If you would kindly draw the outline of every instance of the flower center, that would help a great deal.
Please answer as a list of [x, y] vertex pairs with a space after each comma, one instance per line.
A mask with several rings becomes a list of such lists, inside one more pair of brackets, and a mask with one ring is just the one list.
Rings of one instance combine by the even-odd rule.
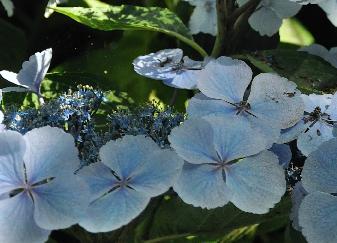
[[237, 111], [236, 115], [238, 115], [244, 112], [245, 112], [249, 113], [248, 112], [251, 108], [250, 104], [246, 101], [241, 101], [241, 102], [234, 104], [236, 105], [236, 109]]

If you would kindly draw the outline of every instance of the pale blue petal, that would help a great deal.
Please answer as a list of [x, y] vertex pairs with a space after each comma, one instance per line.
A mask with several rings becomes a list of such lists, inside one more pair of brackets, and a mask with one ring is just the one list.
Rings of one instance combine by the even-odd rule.
[[291, 194], [292, 208], [289, 217], [292, 221], [292, 224], [293, 228], [299, 231], [301, 231], [301, 227], [299, 224], [299, 217], [298, 219], [299, 209], [303, 199], [308, 193], [304, 188], [302, 185], [302, 182], [297, 182], [292, 191]]
[[114, 175], [112, 174], [111, 169], [102, 163], [101, 162], [97, 162], [84, 167], [76, 174], [83, 180], [84, 180], [89, 187], [90, 191], [90, 195], [91, 201], [92, 201], [107, 192], [112, 188], [115, 186], [118, 181]]
[[337, 178], [336, 174], [337, 170], [337, 139], [335, 138], [324, 143], [314, 152], [310, 154], [306, 160], [302, 173], [302, 183], [305, 189], [309, 192], [320, 191], [330, 193], [337, 193]]
[[289, 145], [283, 144], [274, 144], [270, 150], [277, 155], [279, 160], [279, 164], [285, 169], [287, 168], [292, 157], [292, 153]]
[[179, 175], [181, 171], [184, 161], [173, 151], [168, 149], [164, 150], [163, 149], [159, 150], [154, 151], [149, 151], [148, 155], [142, 159], [143, 163], [139, 165], [131, 175], [131, 179], [129, 185], [137, 191], [141, 192], [145, 195], [152, 197], [156, 196], [165, 192], [171, 187], [176, 179]]
[[24, 135], [24, 138], [27, 144], [27, 149], [24, 158], [28, 180], [31, 183], [36, 183], [47, 178], [55, 177], [66, 174], [72, 174], [79, 167], [80, 163], [78, 156], [78, 151], [75, 146], [74, 139], [71, 135], [66, 133], [61, 128], [53, 128], [49, 126], [45, 127], [34, 129]]
[[[4, 119], [4, 115], [0, 110], [0, 123], [2, 123]], [[0, 101], [1, 103], [1, 99]]]
[[[218, 155], [223, 162], [229, 162], [241, 158], [257, 154], [262, 151], [269, 148], [268, 143], [260, 133], [259, 131], [251, 127], [250, 124], [239, 117], [234, 117], [231, 119], [221, 116], [209, 116], [204, 118], [211, 124], [213, 131], [213, 143]], [[195, 140], [191, 139], [191, 143]]]
[[235, 107], [229, 104], [222, 100], [211, 99], [201, 93], [198, 93], [190, 100], [188, 104], [187, 111], [189, 117], [201, 117], [206, 116], [212, 114], [218, 114], [231, 116], [231, 117], [235, 115], [237, 111]]
[[24, 154], [26, 150], [26, 144], [21, 134], [13, 131], [5, 131], [0, 133], [0, 194], [7, 192], [15, 188], [12, 187], [18, 187], [23, 185], [25, 180], [24, 177], [24, 167], [23, 160]]
[[11, 198], [3, 200], [0, 200], [0, 242], [7, 243], [42, 243], [47, 241], [50, 231], [40, 228], [35, 222], [33, 217], [34, 207], [33, 203], [29, 195], [25, 193], [21, 193]]
[[195, 164], [211, 163], [215, 163], [218, 157], [214, 145], [213, 134], [211, 125], [200, 117], [195, 119], [190, 119], [184, 122], [183, 124], [176, 128], [174, 128], [168, 138], [170, 142], [172, 148], [174, 148], [178, 155], [188, 162]]
[[141, 75], [149, 78], [161, 80], [165, 80], [174, 78], [178, 73], [172, 69], [172, 65], [178, 63], [182, 60], [183, 56], [183, 51], [180, 49], [165, 49], [154, 53], [152, 53], [144, 56], [140, 56], [133, 61], [133, 65], [136, 72]]
[[186, 70], [181, 73], [177, 74], [174, 78], [166, 80], [163, 80], [164, 84], [165, 84], [172, 87], [182, 89], [196, 89], [197, 87], [197, 80], [199, 73], [200, 75], [200, 70]]
[[325, 61], [329, 55], [329, 51], [323, 46], [319, 44], [315, 44], [315, 43], [308, 46], [305, 46], [297, 50], [300, 51], [301, 51], [309, 53], [309, 54], [317, 56], [323, 58]]
[[300, 10], [302, 6], [296, 3], [286, 0], [272, 0], [270, 1], [270, 5], [269, 7], [274, 10], [277, 15], [282, 19], [291, 17], [297, 14]]
[[337, 26], [337, 4], [336, 0], [326, 0], [321, 2], [320, 1], [319, 5], [326, 13], [328, 18], [334, 26]]
[[226, 169], [226, 184], [233, 193], [231, 201], [234, 205], [243, 211], [258, 214], [263, 214], [268, 212], [274, 205], [280, 201], [282, 196], [286, 190], [286, 183], [283, 168], [278, 164], [278, 160], [276, 155], [269, 151], [264, 151], [257, 155], [243, 159]]
[[201, 72], [198, 81], [198, 87], [203, 94], [211, 98], [224, 100], [228, 102], [237, 103], [242, 101], [244, 93], [252, 79], [252, 72], [249, 66], [245, 62], [227, 57], [220, 57], [215, 61], [210, 61], [206, 66]]
[[143, 193], [127, 188], [118, 188], [90, 204], [90, 205], [87, 211], [86, 217], [81, 220], [80, 225], [88, 231], [96, 233], [97, 232], [106, 232], [114, 230], [119, 228], [122, 226], [127, 224], [141, 213], [146, 207], [150, 200], [150, 198], [145, 196]]
[[331, 102], [327, 110], [326, 109], [326, 113], [330, 115], [330, 119], [336, 122], [337, 120], [337, 92], [336, 92], [331, 99]]
[[263, 36], [264, 35], [271, 36], [278, 32], [279, 28], [280, 28], [282, 23], [282, 19], [272, 10], [267, 8], [262, 7], [252, 14], [248, 21], [249, 21], [250, 26], [255, 30], [259, 32], [259, 34]]
[[322, 112], [326, 111], [328, 107], [331, 103], [332, 101], [333, 95], [329, 94], [320, 95], [314, 94], [307, 95], [303, 94], [301, 96], [304, 102], [305, 107], [305, 111], [310, 113], [313, 112], [316, 107], [319, 107], [322, 111]]
[[327, 0], [291, 0], [289, 1], [295, 2], [302, 5], [313, 4], [317, 4], [325, 1]]
[[0, 72], [0, 75], [5, 79], [17, 85], [27, 88], [32, 91], [40, 95], [40, 87], [43, 80], [49, 68], [52, 56], [52, 49], [47, 49], [43, 51], [35, 53], [34, 55], [30, 56], [29, 60], [24, 62], [22, 65], [22, 68], [18, 74], [10, 72], [4, 70]]
[[300, 95], [301, 95], [300, 91], [296, 89], [296, 84], [275, 74], [267, 73], [262, 73], [255, 77], [252, 83], [251, 90], [248, 101], [252, 108], [251, 112], [261, 119], [264, 119], [283, 129], [294, 126], [303, 117], [304, 109], [304, 103]]
[[303, 132], [309, 127], [311, 123], [305, 123], [302, 118], [297, 124], [292, 127], [285, 129], [281, 130], [281, 133], [279, 138], [277, 142], [279, 144], [287, 143], [292, 141], [298, 138], [299, 135]]
[[191, 204], [196, 207], [208, 208], [209, 209], [223, 206], [227, 204], [231, 198], [231, 193], [224, 181], [222, 169], [216, 168], [215, 166], [206, 164], [200, 165], [196, 165], [185, 163], [181, 174], [177, 180], [173, 187], [174, 189], [185, 203]]
[[70, 226], [79, 222], [89, 204], [90, 197], [88, 188], [84, 182], [79, 179], [77, 175], [70, 175], [66, 177], [57, 177], [50, 182], [33, 188], [32, 193], [34, 200], [35, 209], [34, 212], [34, 217], [37, 224], [42, 228], [51, 230], [68, 228]]
[[302, 228], [302, 232], [305, 237], [309, 243], [330, 243], [337, 242], [337, 217], [336, 219], [337, 211], [337, 197], [332, 195], [320, 192], [316, 192], [308, 195], [304, 198], [301, 204], [299, 211], [299, 223]]
[[189, 26], [191, 34], [197, 34], [201, 32], [203, 33], [210, 34], [214, 36], [217, 34], [217, 26], [216, 5], [216, 1], [214, 0], [206, 0], [202, 1], [199, 1], [199, 2], [196, 6], [192, 14], [189, 22]]
[[111, 169], [122, 179], [126, 179], [134, 172], [138, 165], [142, 163], [144, 158], [149, 154], [149, 151], [156, 151], [160, 149], [156, 143], [150, 138], [146, 137], [142, 135], [135, 136], [127, 135], [122, 138], [117, 140], [113, 140], [104, 145], [100, 150], [100, 156], [102, 163], [109, 167]]
[[302, 153], [303, 155], [307, 156], [312, 152], [316, 150], [323, 142], [330, 140], [333, 136], [333, 127], [332, 125], [328, 125], [324, 122], [320, 121], [318, 121], [311, 127], [310, 127], [308, 131], [302, 133], [298, 136], [297, 143], [298, 148]]
[[14, 6], [12, 0], [0, 0], [0, 1], [2, 4], [7, 13], [8, 17], [12, 17], [14, 13]]

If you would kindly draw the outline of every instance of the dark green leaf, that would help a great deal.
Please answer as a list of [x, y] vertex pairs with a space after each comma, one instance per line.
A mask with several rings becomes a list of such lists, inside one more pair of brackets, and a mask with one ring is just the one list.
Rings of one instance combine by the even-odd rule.
[[321, 58], [299, 51], [288, 49], [278, 49], [276, 50], [268, 50], [245, 55], [240, 57], [250, 61], [255, 66], [264, 72], [275, 72], [284, 77], [285, 77], [294, 82], [298, 85], [299, 89], [305, 93], [310, 93], [314, 92], [318, 93], [325, 92], [331, 92], [337, 88], [337, 69], [332, 66]]
[[164, 33], [175, 37], [189, 45], [199, 52], [203, 56], [207, 56], [207, 54], [198, 44], [194, 42], [187, 28], [179, 18], [172, 12], [170, 10], [157, 7], [145, 7], [126, 5], [121, 6], [101, 7], [86, 8], [80, 7], [60, 7], [54, 8], [55, 11], [70, 17], [76, 21], [92, 28], [106, 31], [117, 30], [146, 30]]

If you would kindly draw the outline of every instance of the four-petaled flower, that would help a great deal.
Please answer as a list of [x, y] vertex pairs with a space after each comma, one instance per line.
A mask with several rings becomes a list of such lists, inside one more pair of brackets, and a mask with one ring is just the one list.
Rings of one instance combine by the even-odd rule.
[[181, 171], [183, 161], [178, 157], [176, 153], [169, 149], [160, 149], [158, 145], [152, 140], [142, 135], [135, 136], [127, 135], [120, 139], [109, 142], [101, 148], [100, 155], [102, 163], [96, 163], [82, 169], [79, 174], [88, 184], [91, 190], [91, 202], [87, 210], [86, 216], [81, 220], [80, 225], [90, 232], [105, 232], [114, 230], [128, 223], [142, 212], [149, 202], [151, 198], [167, 191]]
[[172, 146], [176, 151], [185, 161], [182, 172], [173, 187], [180, 197], [187, 203], [209, 209], [223, 206], [230, 201], [241, 210], [258, 214], [266, 213], [272, 207], [280, 200], [286, 189], [286, 183], [282, 166], [279, 165], [277, 156], [270, 151], [266, 150], [268, 147], [265, 140], [259, 136], [259, 132], [253, 129], [244, 121], [237, 118], [229, 119], [219, 116], [213, 116], [206, 119], [189, 119], [179, 127], [174, 129], [169, 137]]
[[3, 131], [0, 135], [0, 242], [13, 243], [22, 242], [26, 243], [37, 242], [44, 242], [47, 240], [51, 230], [66, 228], [78, 222], [88, 204], [88, 188], [74, 173], [80, 163], [72, 136], [58, 128], [45, 127], [31, 130], [23, 136], [17, 132], [11, 131]]
[[[296, 88], [296, 84], [275, 74], [265, 73], [259, 74], [252, 81], [252, 71], [248, 65], [242, 61], [236, 60], [226, 57], [221, 57], [214, 61], [210, 61], [203, 70], [198, 78], [198, 87], [201, 92], [192, 98], [189, 103], [187, 110], [189, 117], [200, 117], [211, 115], [221, 115], [231, 119], [235, 117], [248, 121], [251, 126], [259, 130], [262, 136], [272, 145], [279, 137], [281, 129], [289, 128], [294, 125], [302, 118], [304, 106], [300, 93]], [[249, 94], [247, 89], [251, 82], [252, 82]]]

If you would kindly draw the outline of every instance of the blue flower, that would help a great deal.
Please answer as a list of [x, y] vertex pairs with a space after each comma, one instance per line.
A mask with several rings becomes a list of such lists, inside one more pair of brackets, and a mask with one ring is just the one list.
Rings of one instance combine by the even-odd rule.
[[283, 168], [279, 165], [277, 156], [270, 151], [266, 150], [268, 146], [265, 140], [259, 136], [259, 131], [253, 129], [244, 121], [237, 118], [229, 119], [219, 116], [217, 117], [213, 116], [206, 119], [190, 119], [186, 121], [179, 127], [174, 129], [169, 137], [172, 146], [176, 151], [185, 161], [182, 172], [173, 187], [180, 197], [187, 203], [204, 208], [214, 208], [223, 206], [230, 201], [241, 210], [259, 214], [265, 213], [280, 200], [286, 189], [286, 184]]
[[190, 30], [191, 34], [197, 34], [201, 32], [204, 33], [210, 34], [216, 36], [217, 34], [217, 23], [216, 4], [216, 0], [184, 0], [195, 6], [195, 8], [190, 18], [189, 25]]
[[30, 56], [29, 60], [24, 62], [21, 69], [18, 74], [5, 70], [0, 71], [0, 75], [5, 79], [10, 82], [23, 87], [30, 91], [34, 92], [41, 97], [41, 92], [40, 90], [42, 81], [43, 81], [46, 74], [49, 68], [52, 56], [52, 48], [43, 51], [35, 53], [34, 55]]
[[292, 157], [292, 153], [289, 145], [283, 144], [273, 144], [273, 145], [270, 150], [271, 151], [278, 156], [279, 160], [279, 164], [285, 169], [289, 167], [288, 166], [290, 162]]
[[300, 205], [298, 213], [299, 226], [302, 228], [302, 232], [309, 243], [326, 243], [337, 242], [337, 190], [337, 139], [335, 138], [323, 143], [316, 151], [315, 151], [310, 154], [306, 160], [302, 173], [302, 184], [308, 195], [304, 197]]
[[0, 242], [12, 243], [23, 242], [44, 242], [47, 240], [51, 230], [66, 228], [78, 222], [88, 204], [88, 188], [74, 173], [80, 162], [77, 155], [77, 151], [74, 144], [72, 136], [65, 133], [59, 128], [44, 127], [30, 131], [25, 136], [13, 131], [5, 131], [0, 134]]
[[[201, 92], [193, 97], [190, 101], [187, 110], [189, 117], [194, 117], [207, 116], [211, 114], [221, 115], [231, 119], [235, 117], [248, 121], [251, 126], [259, 130], [264, 138], [269, 141], [270, 146], [279, 139], [281, 129], [289, 128], [294, 125], [302, 118], [304, 106], [299, 92], [296, 88], [296, 84], [275, 74], [265, 73], [259, 74], [252, 80], [252, 71], [248, 65], [242, 61], [233, 59], [226, 57], [221, 57], [214, 61], [210, 61], [202, 71], [198, 78], [198, 87]], [[249, 95], [247, 88], [252, 81]]]
[[328, 94], [322, 95], [318, 95], [314, 94], [306, 95], [302, 94], [301, 96], [303, 100], [305, 105], [305, 109], [304, 116], [295, 126], [289, 129], [282, 131], [281, 136], [278, 143], [283, 143], [288, 142], [297, 138], [297, 144], [298, 148], [302, 153], [303, 155], [308, 156], [311, 152], [315, 150], [324, 142], [329, 140], [333, 138], [333, 134], [334, 124], [337, 119], [337, 93], [334, 95]]
[[81, 169], [79, 174], [88, 184], [91, 189], [91, 203], [87, 210], [87, 215], [80, 221], [80, 225], [90, 232], [107, 232], [118, 228], [128, 223], [142, 212], [149, 202], [151, 198], [167, 191], [177, 177], [181, 170], [183, 162], [174, 152], [168, 149], [160, 149], [156, 143], [142, 135], [137, 136], [127, 135], [121, 139], [109, 142], [100, 149], [100, 156], [102, 163], [95, 163]]
[[195, 61], [192, 60], [187, 57], [183, 57], [183, 51], [180, 49], [165, 49], [160, 51], [136, 58], [133, 62], [134, 70], [139, 74], [146, 77], [154, 79], [161, 80], [167, 85], [172, 87], [184, 89], [196, 89], [196, 80], [197, 76], [200, 72], [203, 67], [203, 62]]

